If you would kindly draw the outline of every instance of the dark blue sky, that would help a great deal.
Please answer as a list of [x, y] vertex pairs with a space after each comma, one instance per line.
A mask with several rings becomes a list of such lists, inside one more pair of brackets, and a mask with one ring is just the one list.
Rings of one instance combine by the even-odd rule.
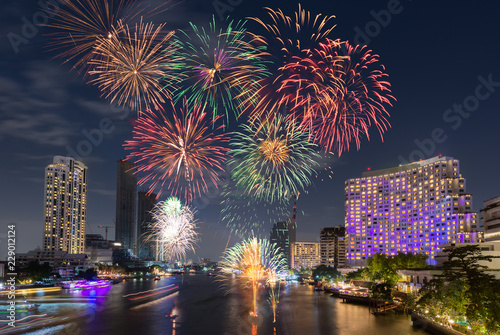
[[[332, 161], [333, 179], [325, 173], [318, 176], [306, 194], [301, 195], [298, 202], [298, 240], [316, 241], [321, 227], [343, 224], [344, 207], [344, 181], [349, 178], [360, 177], [363, 170], [385, 168], [400, 164], [404, 160], [419, 159], [417, 142], [425, 146], [424, 159], [440, 154], [458, 158], [461, 163], [461, 172], [467, 181], [467, 191], [473, 194], [474, 210], [480, 210], [483, 201], [500, 194], [499, 154], [500, 94], [500, 23], [498, 19], [499, 5], [492, 2], [479, 3], [448, 1], [327, 1], [312, 0], [302, 4], [314, 14], [322, 13], [336, 16], [337, 25], [331, 37], [369, 44], [385, 66], [397, 101], [389, 111], [392, 128], [387, 131], [382, 142], [374, 129], [371, 133], [371, 142], [364, 140], [359, 151], [353, 149]], [[134, 115], [114, 110], [100, 95], [96, 88], [86, 84], [58, 60], [52, 60], [53, 53], [46, 49], [48, 28], [40, 27], [19, 45], [17, 54], [8, 38], [13, 34], [22, 35], [25, 20], [31, 21], [39, 6], [32, 0], [4, 1], [0, 6], [0, 53], [0, 142], [0, 257], [6, 254], [6, 224], [16, 223], [18, 252], [23, 252], [41, 245], [44, 167], [51, 162], [54, 155], [66, 155], [68, 146], [74, 149], [85, 138], [81, 131], [96, 128], [104, 117], [112, 119], [113, 129], [83, 160], [89, 166], [88, 232], [105, 234], [96, 226], [112, 224], [115, 215], [116, 161], [126, 155], [121, 144], [132, 135], [129, 120]], [[193, 259], [204, 257], [218, 259], [230, 235], [219, 221], [220, 197], [213, 196], [206, 207], [197, 212], [202, 225], [202, 241]], [[187, 0], [172, 9], [154, 17], [155, 22], [167, 21], [169, 28], [184, 28], [189, 21], [202, 25], [218, 14], [212, 2]], [[264, 16], [262, 7], [281, 8], [291, 15], [297, 8], [297, 2], [259, 1], [242, 0], [223, 14], [240, 20], [248, 16]], [[375, 23], [377, 14], [389, 7], [392, 11], [390, 19], [382, 14], [383, 24]], [[467, 105], [460, 111], [457, 107], [458, 103]], [[433, 134], [438, 141], [431, 141]], [[256, 28], [252, 22], [248, 28]]]

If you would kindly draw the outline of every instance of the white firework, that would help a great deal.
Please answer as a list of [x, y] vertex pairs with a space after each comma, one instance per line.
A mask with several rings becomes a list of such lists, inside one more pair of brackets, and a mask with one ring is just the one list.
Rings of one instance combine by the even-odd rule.
[[185, 259], [186, 252], [190, 250], [195, 251], [194, 247], [196, 246], [199, 239], [197, 231], [197, 223], [194, 217], [194, 213], [188, 206], [182, 206], [177, 210], [171, 210], [170, 206], [172, 199], [168, 199], [158, 203], [153, 210], [153, 217], [152, 234], [150, 238], [157, 243], [157, 251], [158, 259], [166, 261], [173, 261]]

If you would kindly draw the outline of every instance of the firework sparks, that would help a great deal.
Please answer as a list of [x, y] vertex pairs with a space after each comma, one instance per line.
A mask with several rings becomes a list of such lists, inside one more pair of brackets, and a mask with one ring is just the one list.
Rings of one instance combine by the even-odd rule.
[[197, 196], [208, 190], [208, 184], [217, 187], [222, 182], [219, 173], [224, 172], [223, 165], [226, 159], [225, 153], [228, 149], [221, 145], [229, 139], [223, 134], [216, 134], [221, 127], [213, 129], [211, 119], [205, 111], [205, 107], [195, 101], [191, 109], [188, 106], [187, 99], [183, 99], [183, 107], [178, 114], [172, 104], [173, 112], [171, 117], [159, 106], [156, 113], [151, 110], [147, 110], [137, 120], [133, 130], [133, 139], [125, 142], [124, 148], [132, 151], [127, 158], [136, 162], [137, 173], [146, 173], [137, 183], [142, 186], [147, 182], [152, 182], [148, 192], [153, 193], [160, 186], [159, 196], [161, 195], [165, 186], [169, 189], [171, 195], [181, 195], [189, 204]]
[[[143, 105], [147, 108], [154, 104], [164, 103], [166, 98], [171, 98], [170, 93], [176, 86], [180, 79], [172, 68], [181, 66], [182, 62], [180, 58], [175, 55], [176, 45], [168, 42], [175, 32], [164, 30], [165, 24], [161, 24], [156, 27], [151, 23], [145, 23], [141, 20], [133, 29], [119, 21], [117, 28], [112, 28], [110, 37], [98, 37], [93, 57], [88, 63], [93, 67], [88, 73], [94, 77], [90, 82], [99, 86], [105, 98], [110, 98], [113, 103], [116, 99], [119, 105], [127, 104], [134, 110], [140, 111]], [[160, 82], [160, 78], [169, 83], [169, 88], [164, 87]]]
[[[260, 119], [267, 111], [291, 113], [296, 113], [309, 107], [311, 95], [326, 94], [323, 87], [318, 87], [319, 82], [326, 83], [330, 78], [314, 72], [309, 72], [313, 67], [303, 61], [308, 58], [310, 52], [326, 39], [335, 27], [332, 22], [335, 17], [320, 15], [312, 16], [310, 12], [303, 10], [299, 3], [299, 10], [291, 17], [286, 15], [280, 10], [274, 10], [266, 8], [270, 20], [263, 20], [259, 18], [251, 18], [264, 28], [266, 33], [262, 35], [251, 34], [254, 45], [265, 45], [271, 57], [273, 77], [258, 79], [258, 85], [250, 97], [244, 100], [244, 107], [254, 119]], [[291, 72], [285, 65], [300, 62], [310, 76], [308, 81], [304, 81], [304, 73]], [[328, 84], [335, 85], [337, 80], [333, 80]], [[303, 80], [297, 82], [297, 77]]]
[[152, 234], [148, 238], [157, 242], [157, 257], [162, 260], [167, 261], [172, 261], [184, 259], [187, 251], [191, 250], [194, 252], [194, 247], [198, 240], [197, 226], [194, 217], [194, 212], [188, 207], [182, 206], [177, 198], [170, 198], [165, 201], [158, 203], [153, 210]]
[[220, 219], [232, 233], [242, 238], [246, 238], [252, 234], [259, 236], [269, 233], [269, 229], [275, 222], [284, 221], [289, 217], [289, 208], [292, 206], [288, 198], [287, 201], [273, 202], [258, 199], [241, 193], [233, 183], [224, 186], [221, 193], [222, 199], [221, 203], [222, 207]]
[[291, 122], [286, 121], [284, 117], [279, 115], [270, 120], [264, 119], [261, 124], [241, 125], [242, 131], [235, 133], [230, 145], [232, 149], [229, 154], [233, 157], [229, 160], [229, 165], [233, 166], [232, 179], [236, 181], [236, 187], [249, 196], [272, 202], [290, 198], [293, 194], [297, 194], [311, 183], [311, 176], [315, 173], [314, 168], [318, 166], [317, 160], [321, 157], [316, 151], [317, 146], [308, 141], [308, 134]]
[[379, 57], [365, 46], [351, 46], [347, 41], [341, 49], [339, 45], [333, 50], [324, 49], [326, 53], [333, 52], [333, 57], [346, 52], [348, 57], [343, 59], [342, 71], [338, 71], [337, 75], [341, 84], [333, 99], [327, 100], [318, 100], [317, 117], [313, 132], [315, 142], [319, 144], [326, 150], [336, 149], [339, 155], [345, 150], [349, 150], [350, 143], [354, 142], [359, 150], [361, 138], [365, 136], [369, 139], [369, 128], [374, 125], [382, 138], [384, 132], [390, 127], [386, 106], [391, 104], [395, 99], [391, 94], [390, 84], [386, 79], [385, 68], [379, 62]]
[[56, 57], [64, 59], [64, 63], [74, 61], [73, 69], [85, 75], [87, 74], [88, 62], [92, 57], [93, 50], [96, 45], [99, 38], [111, 38], [113, 34], [113, 28], [120, 19], [125, 20], [131, 20], [142, 15], [147, 15], [168, 9], [171, 5], [170, 1], [165, 2], [160, 6], [146, 12], [146, 7], [141, 8], [136, 0], [74, 0], [70, 1], [64, 1], [64, 6], [47, 7], [45, 10], [52, 19], [47, 25], [58, 30], [50, 34], [53, 38], [48, 46], [52, 50], [59, 50], [60, 52]]
[[236, 272], [241, 274], [242, 283], [245, 287], [250, 286], [252, 290], [252, 308], [251, 315], [258, 316], [257, 302], [258, 296], [258, 290], [262, 280], [266, 278], [272, 272], [280, 271], [286, 269], [286, 259], [275, 244], [271, 244], [268, 240], [253, 238], [247, 240], [228, 249], [224, 253], [222, 262], [220, 263], [221, 271], [221, 278], [223, 282], [227, 282], [228, 275], [231, 275]]
[[212, 109], [214, 119], [224, 109], [227, 121], [231, 112], [239, 115], [238, 109], [245, 98], [251, 101], [249, 97], [257, 85], [257, 80], [268, 75], [262, 59], [262, 47], [256, 47], [248, 41], [244, 22], [229, 22], [226, 28], [217, 29], [214, 17], [207, 30], [190, 23], [192, 32], [181, 31], [176, 38], [176, 43], [180, 46], [178, 50], [178, 56], [186, 61], [186, 66], [178, 67], [180, 74], [185, 77], [174, 97], [175, 102], [185, 95], [189, 96], [189, 101], [198, 101], [207, 102]]

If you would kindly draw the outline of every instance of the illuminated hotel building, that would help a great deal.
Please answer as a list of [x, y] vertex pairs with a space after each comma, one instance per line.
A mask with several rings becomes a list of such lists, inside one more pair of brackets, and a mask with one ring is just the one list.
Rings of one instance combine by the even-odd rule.
[[451, 157], [436, 157], [426, 160], [383, 170], [364, 172], [361, 178], [350, 179], [345, 182], [345, 219], [347, 240], [346, 245], [346, 264], [356, 266], [365, 265], [367, 259], [377, 253], [395, 255], [399, 252], [423, 253], [429, 256], [428, 262], [433, 265], [440, 245], [451, 243], [473, 243], [482, 241], [482, 232], [477, 231], [477, 214], [472, 212], [472, 195], [465, 192], [465, 178], [459, 174], [459, 161]]
[[296, 242], [292, 244], [292, 251], [291, 255], [292, 259], [291, 262], [293, 270], [294, 269], [309, 268], [313, 268], [320, 265], [320, 243], [314, 242]]
[[87, 168], [84, 164], [70, 157], [54, 156], [52, 164], [48, 165], [45, 170], [44, 232], [43, 241], [43, 251], [64, 251], [71, 254], [83, 254], [85, 250], [86, 210], [87, 194]]

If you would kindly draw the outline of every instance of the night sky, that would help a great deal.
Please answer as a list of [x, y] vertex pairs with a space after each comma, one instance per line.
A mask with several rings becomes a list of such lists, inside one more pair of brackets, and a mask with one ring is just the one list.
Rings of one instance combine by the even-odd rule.
[[[375, 128], [371, 132], [371, 141], [363, 140], [359, 152], [352, 146], [350, 151], [329, 161], [333, 171], [332, 179], [326, 171], [319, 174], [306, 194], [301, 194], [298, 201], [298, 241], [318, 241], [321, 227], [344, 224], [344, 180], [359, 177], [363, 171], [392, 167], [408, 161], [432, 157], [440, 154], [457, 158], [461, 164], [461, 173], [467, 180], [467, 192], [473, 193], [473, 209], [478, 212], [484, 200], [500, 195], [499, 151], [500, 97], [500, 22], [498, 18], [500, 4], [489, 1], [480, 3], [449, 1], [329, 1], [311, 0], [302, 5], [314, 15], [319, 13], [335, 15], [337, 26], [330, 37], [369, 45], [385, 66], [397, 101], [389, 111], [392, 128], [387, 131], [382, 142]], [[87, 233], [104, 233], [97, 225], [111, 225], [115, 217], [116, 161], [127, 156], [121, 145], [132, 136], [130, 119], [135, 117], [134, 112], [116, 111], [100, 94], [97, 88], [88, 84], [59, 59], [53, 59], [54, 53], [47, 49], [49, 28], [41, 26], [15, 51], [9, 39], [10, 33], [21, 35], [25, 19], [31, 22], [39, 7], [34, 0], [3, 1], [0, 7], [1, 37], [0, 86], [0, 257], [5, 257], [7, 224], [17, 224], [17, 252], [26, 252], [42, 244], [44, 169], [54, 155], [68, 155], [68, 148], [75, 149], [84, 138], [82, 131], [97, 128], [103, 118], [111, 118], [113, 130], [81, 160], [88, 166], [88, 186]], [[213, 197], [205, 208], [198, 209], [197, 216], [201, 223], [202, 240], [195, 255], [187, 256], [196, 261], [204, 257], [218, 260], [229, 236], [227, 229], [219, 221], [220, 197]], [[213, 14], [219, 21], [219, 14], [212, 1], [198, 1], [186, 0], [171, 9], [153, 17], [154, 22], [167, 22], [170, 29], [185, 28], [190, 20], [199, 25], [207, 24]], [[297, 9], [297, 2], [234, 0], [223, 15], [240, 20], [250, 16], [264, 16], [263, 7], [280, 8], [290, 15]], [[375, 15], [388, 8], [395, 14], [379, 17], [383, 24], [376, 23]], [[420, 150], [417, 143], [424, 147], [422, 155], [414, 150]], [[434, 132], [440, 140], [430, 142]], [[248, 29], [257, 28], [256, 24], [249, 22]], [[156, 1], [142, 1], [154, 7]], [[466, 105], [460, 112], [459, 104]], [[231, 237], [230, 245], [237, 239]]]

